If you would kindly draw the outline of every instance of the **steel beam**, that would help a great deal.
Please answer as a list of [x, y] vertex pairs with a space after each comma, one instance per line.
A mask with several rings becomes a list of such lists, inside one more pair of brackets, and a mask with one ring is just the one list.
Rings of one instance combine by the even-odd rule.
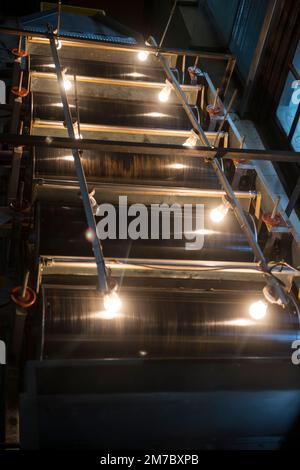
[[[84, 208], [88, 226], [92, 231], [92, 245], [97, 268], [99, 287], [104, 293], [108, 290], [105, 264], [100, 242], [96, 234], [96, 225], [90, 201], [86, 180], [80, 157], [78, 148], [72, 148], [72, 153], [74, 158], [74, 162], [79, 184]], [[53, 33], [49, 33], [50, 46], [56, 70], [57, 77], [59, 85], [60, 93], [64, 111], [65, 120], [69, 135], [69, 137], [75, 140], [75, 136], [74, 127], [67, 96], [64, 86], [63, 77], [54, 37]]]
[[82, 150], [93, 150], [101, 152], [113, 152], [127, 154], [135, 154], [169, 156], [173, 156], [193, 158], [211, 158], [216, 156], [223, 159], [263, 160], [277, 162], [293, 162], [300, 163], [300, 152], [260, 150], [251, 149], [221, 148], [214, 149], [201, 146], [190, 148], [179, 145], [170, 145], [151, 143], [105, 141], [92, 139], [73, 139], [62, 137], [49, 137], [24, 135], [0, 134], [0, 143], [4, 143], [16, 146], [23, 145], [29, 147], [42, 147], [70, 149], [75, 148]]
[[[138, 277], [196, 279], [214, 279], [228, 281], [251, 282], [249, 281], [265, 283], [265, 275], [261, 267], [258, 263], [229, 262], [211, 261], [196, 261], [149, 259], [105, 258], [106, 266], [110, 269], [112, 276], [119, 276]], [[81, 257], [74, 258], [70, 257], [62, 257], [40, 256], [40, 268], [42, 277], [45, 278], [49, 276], [96, 276], [97, 274], [95, 261], [91, 258]], [[273, 274], [288, 286], [290, 286], [294, 278], [300, 278], [300, 272], [286, 267], [279, 266], [274, 269], [274, 265], [270, 264], [267, 269], [272, 269]]]

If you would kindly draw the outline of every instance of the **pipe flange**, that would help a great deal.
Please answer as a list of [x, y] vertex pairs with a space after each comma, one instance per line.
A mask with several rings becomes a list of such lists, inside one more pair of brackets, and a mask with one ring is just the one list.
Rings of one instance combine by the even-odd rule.
[[16, 48], [15, 48], [11, 50], [12, 54], [16, 56], [21, 58], [26, 57], [28, 56], [28, 52], [24, 50]]
[[282, 219], [280, 215], [278, 214], [276, 214], [273, 218], [272, 215], [269, 213], [265, 213], [264, 215], [263, 213], [262, 219], [265, 224], [272, 227], [280, 226], [282, 223]]
[[20, 213], [28, 212], [30, 209], [30, 203], [27, 201], [22, 201], [22, 203], [21, 204], [20, 202], [16, 200], [11, 202], [10, 201], [9, 208], [16, 212], [22, 212]]
[[221, 111], [221, 108], [218, 106], [214, 106], [211, 104], [210, 104], [206, 106], [206, 110], [210, 116], [215, 116], [220, 115]]
[[29, 90], [23, 87], [19, 89], [19, 87], [17, 86], [13, 86], [11, 90], [11, 91], [15, 96], [20, 97], [22, 98], [27, 96], [29, 94]]
[[16, 286], [18, 287], [13, 288], [11, 292], [11, 298], [14, 303], [21, 307], [26, 309], [27, 308], [31, 307], [36, 301], [36, 295], [35, 291], [31, 288], [27, 286], [24, 296], [22, 298], [22, 293], [23, 287], [21, 286]]

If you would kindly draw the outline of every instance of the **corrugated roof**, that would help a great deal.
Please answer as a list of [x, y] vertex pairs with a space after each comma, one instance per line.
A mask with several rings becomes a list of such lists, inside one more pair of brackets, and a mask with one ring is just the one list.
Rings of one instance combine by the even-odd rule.
[[[135, 38], [126, 35], [114, 28], [108, 25], [107, 17], [103, 15], [99, 14], [92, 16], [80, 15], [72, 13], [61, 11], [60, 28], [60, 36], [88, 39], [96, 41], [102, 41], [111, 43], [130, 44], [136, 44], [137, 42]], [[40, 12], [20, 18], [20, 27], [25, 30], [35, 32], [47, 32], [49, 23], [55, 28], [57, 27], [58, 13], [57, 9]]]

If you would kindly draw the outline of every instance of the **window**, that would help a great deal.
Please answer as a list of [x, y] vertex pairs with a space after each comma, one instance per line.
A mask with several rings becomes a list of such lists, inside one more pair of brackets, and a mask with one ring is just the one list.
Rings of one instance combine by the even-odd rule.
[[300, 40], [299, 42], [292, 62], [289, 66], [289, 72], [280, 99], [276, 114], [278, 120], [292, 147], [296, 151], [300, 151]]

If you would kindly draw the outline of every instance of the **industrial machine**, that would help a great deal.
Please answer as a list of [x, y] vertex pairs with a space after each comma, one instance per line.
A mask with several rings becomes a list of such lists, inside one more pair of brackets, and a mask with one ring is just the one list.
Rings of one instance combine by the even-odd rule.
[[[230, 114], [236, 94], [230, 85], [236, 59], [229, 54], [166, 49], [151, 37], [145, 42], [141, 36], [100, 13], [86, 17], [54, 9], [21, 19], [18, 28], [2, 27], [1, 32], [16, 38], [11, 85], [7, 91], [8, 102], [1, 104], [1, 272], [3, 283], [0, 311], [0, 337], [6, 343], [6, 364], [1, 366], [2, 388], [2, 445], [28, 449], [173, 449], [268, 449], [294, 445], [299, 435], [300, 375], [292, 355], [299, 339], [299, 233], [294, 212], [288, 217], [282, 208], [282, 195], [274, 193], [268, 170], [274, 161], [296, 161], [299, 156], [291, 152], [274, 152], [252, 149]], [[160, 223], [155, 236], [145, 235], [145, 226], [152, 227], [150, 208], [154, 206], [169, 212], [169, 238]], [[107, 215], [108, 207], [115, 209], [114, 236], [98, 240], [97, 224]], [[134, 230], [141, 234], [133, 240], [127, 233], [130, 223], [145, 209], [148, 215]], [[220, 82], [214, 84], [207, 71], [211, 64], [225, 72]], [[183, 208], [189, 209], [189, 230], [179, 237], [175, 227], [183, 226]], [[201, 215], [201, 228], [197, 224], [196, 205]], [[126, 236], [121, 230], [125, 215]]]

